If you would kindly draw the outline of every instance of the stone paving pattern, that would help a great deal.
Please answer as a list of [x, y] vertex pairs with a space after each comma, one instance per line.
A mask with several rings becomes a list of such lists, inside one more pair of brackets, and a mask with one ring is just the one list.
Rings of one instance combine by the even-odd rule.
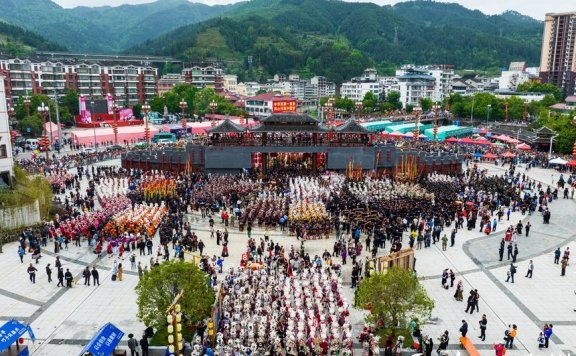
[[[519, 237], [518, 271], [515, 284], [504, 283], [509, 262], [498, 262], [498, 244], [507, 225], [506, 220], [499, 223], [496, 231], [487, 236], [477, 231], [459, 230], [455, 245], [442, 252], [439, 244], [416, 252], [416, 269], [429, 294], [437, 302], [433, 314], [438, 321], [423, 325], [423, 333], [437, 338], [446, 329], [451, 335], [450, 354], [460, 353], [457, 337], [462, 318], [469, 323], [469, 335], [483, 355], [493, 354], [492, 343], [501, 341], [507, 325], [514, 323], [519, 327], [514, 349], [508, 351], [507, 355], [566, 355], [576, 353], [576, 296], [574, 292], [576, 284], [576, 272], [571, 264], [565, 277], [560, 277], [560, 266], [553, 264], [553, 252], [556, 247], [576, 249], [576, 206], [574, 201], [559, 199], [551, 205], [552, 216], [550, 225], [543, 225], [540, 214], [522, 216], [519, 212], [511, 214], [510, 223], [516, 224], [520, 219], [529, 220], [533, 226], [529, 237]], [[5, 272], [0, 275], [0, 321], [14, 318], [31, 324], [36, 335], [34, 355], [75, 355], [105, 322], [112, 322], [126, 333], [140, 335], [145, 326], [136, 319], [136, 296], [134, 290], [138, 277], [126, 258], [123, 264], [125, 270], [123, 281], [112, 282], [110, 278], [114, 258], [97, 258], [85, 243], [80, 248], [71, 244], [59, 254], [65, 269], [69, 268], [79, 282], [70, 289], [56, 287], [57, 280], [48, 285], [44, 269], [48, 262], [54, 267], [55, 256], [50, 243], [40, 262], [35, 285], [29, 281], [26, 270], [32, 258], [28, 253], [21, 264], [18, 258], [16, 242], [3, 246], [4, 253], [0, 255], [0, 269]], [[464, 314], [465, 302], [457, 302], [453, 297], [455, 289], [445, 290], [440, 286], [440, 274], [444, 268], [451, 268], [456, 274], [456, 281], [462, 280], [466, 297], [471, 288], [478, 289], [481, 296], [480, 313]], [[230, 236], [229, 250], [232, 255], [225, 260], [224, 268], [237, 267], [246, 245], [247, 235], [229, 227]], [[210, 255], [219, 255], [221, 251], [215, 240], [209, 237], [207, 219], [203, 219], [195, 212], [187, 217], [206, 246], [205, 252]], [[555, 335], [546, 351], [538, 350], [536, 339], [544, 323], [553, 323]], [[96, 266], [100, 273], [100, 287], [84, 286], [81, 273], [86, 265]], [[306, 241], [306, 250], [311, 256], [322, 254], [325, 248], [331, 251], [334, 239]], [[299, 243], [294, 237], [273, 229], [270, 233], [271, 239], [289, 248], [292, 244], [298, 249]], [[551, 183], [552, 170], [535, 168], [526, 173], [545, 184]], [[344, 289], [348, 303], [352, 304], [353, 291], [350, 287], [351, 263], [343, 268]], [[351, 318], [355, 336], [363, 326], [364, 311], [351, 309]], [[484, 312], [488, 319], [487, 337], [485, 342], [479, 341], [478, 321]], [[529, 258], [535, 263], [534, 277], [530, 280], [524, 277]], [[505, 169], [492, 165], [481, 165], [494, 174], [502, 174]], [[144, 265], [149, 264], [150, 256], [136, 257]], [[252, 234], [258, 239], [264, 232], [256, 227]], [[224, 229], [217, 218], [216, 229]], [[157, 235], [154, 239], [154, 252], [158, 243]], [[354, 354], [361, 354], [357, 348]]]

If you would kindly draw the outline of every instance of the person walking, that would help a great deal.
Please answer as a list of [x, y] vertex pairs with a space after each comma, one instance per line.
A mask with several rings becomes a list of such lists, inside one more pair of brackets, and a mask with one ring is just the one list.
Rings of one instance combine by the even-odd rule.
[[149, 356], [149, 343], [147, 338], [146, 335], [142, 335], [144, 336], [139, 341], [142, 352], [142, 356]]
[[561, 262], [561, 276], [565, 276], [566, 268], [568, 264], [568, 259], [564, 258], [563, 258]]
[[468, 330], [468, 325], [466, 321], [464, 320], [462, 320], [462, 324], [459, 330], [460, 332], [462, 337], [466, 338], [466, 337]]
[[90, 286], [90, 283], [91, 273], [89, 269], [89, 266], [86, 266], [84, 271], [83, 272], [84, 281], [84, 285], [86, 285]]
[[512, 262], [510, 265], [510, 268], [508, 272], [508, 278], [506, 280], [507, 283], [511, 278], [511, 283], [514, 283], [514, 276], [517, 270], [517, 268]]
[[449, 343], [449, 334], [448, 330], [444, 330], [446, 331], [438, 338], [439, 342], [439, 347], [438, 345], [437, 353], [440, 354], [440, 352], [446, 350]]
[[431, 337], [427, 337], [425, 344], [425, 356], [430, 356], [432, 355], [433, 347], [434, 347], [433, 338]]
[[448, 239], [446, 235], [447, 234], [444, 234], [441, 240], [442, 240], [442, 250], [445, 251], [446, 251]]
[[505, 354], [505, 348], [503, 344], [502, 343], [498, 343], [493, 345], [493, 349], [495, 350], [495, 355], [498, 356], [504, 356]]
[[95, 286], [100, 285], [99, 282], [99, 272], [97, 271], [95, 266], [94, 265], [91, 272], [93, 280], [93, 285]]
[[549, 347], [549, 340], [551, 337], [553, 333], [553, 324], [548, 324], [550, 325], [545, 326], [543, 333], [544, 334], [545, 342], [544, 347], [547, 348]]
[[57, 274], [58, 282], [57, 287], [64, 287], [64, 282], [63, 284], [64, 278], [64, 273], [62, 268], [60, 267], [59, 266]]
[[142, 268], [141, 261], [139, 261], [138, 264], [138, 274], [139, 278], [142, 278], [143, 274], [143, 270]]
[[534, 267], [533, 260], [530, 260], [528, 266], [528, 268], [527, 273], [525, 277], [532, 278]]
[[530, 230], [531, 226], [532, 226], [530, 222], [528, 222], [525, 227], [525, 236], [528, 237], [529, 235]]
[[27, 273], [29, 274], [29, 278], [32, 283], [35, 284], [35, 274], [37, 270], [33, 265], [31, 262], [30, 265], [27, 269]]
[[481, 320], [479, 321], [480, 335], [478, 338], [479, 338], [483, 341], [485, 341], [486, 335], [487, 322], [487, 318], [485, 314], [483, 314]]
[[18, 254], [21, 261], [22, 264], [23, 262], [23, 257], [25, 254], [25, 249], [20, 245], [18, 248]]
[[134, 340], [134, 336], [131, 332], [128, 336], [129, 337], [128, 342], [128, 348], [130, 349], [131, 355], [132, 356], [139, 356], [139, 353], [137, 352], [138, 342], [135, 338]]
[[117, 275], [118, 281], [122, 281], [123, 273], [123, 267], [121, 262], [118, 266], [117, 273]]
[[130, 256], [130, 259], [129, 259], [131, 263], [131, 270], [135, 270], [136, 268], [136, 256], [133, 252]]
[[470, 314], [473, 314], [474, 308], [475, 310], [474, 299], [475, 299], [474, 290], [471, 290], [470, 293], [469, 297], [467, 299], [467, 307], [465, 311], [467, 313], [470, 309]]
[[510, 260], [513, 254], [513, 247], [511, 242], [509, 245], [508, 243], [507, 250], [507, 259]]
[[66, 287], [71, 288], [72, 288], [72, 284], [73, 278], [72, 273], [67, 268], [65, 275], [64, 273], [64, 278], [66, 281]]
[[52, 275], [52, 270], [50, 266], [50, 264], [47, 264], [46, 268], [46, 272], [48, 279], [48, 283], [51, 283], [52, 282], [51, 273]]
[[555, 264], [559, 264], [560, 257], [561, 253], [560, 247], [559, 247], [555, 250], [554, 255], [554, 262]]
[[518, 247], [516, 243], [514, 246], [513, 257], [512, 262], [515, 263], [517, 258], [518, 252]]
[[517, 325], [515, 324], [513, 324], [511, 329], [509, 330], [507, 335], [506, 338], [506, 342], [505, 347], [509, 349], [511, 349], [513, 346], [513, 342], [517, 335]]
[[504, 252], [505, 248], [505, 241], [503, 237], [500, 243], [499, 252], [499, 261], [502, 261], [503, 259]]

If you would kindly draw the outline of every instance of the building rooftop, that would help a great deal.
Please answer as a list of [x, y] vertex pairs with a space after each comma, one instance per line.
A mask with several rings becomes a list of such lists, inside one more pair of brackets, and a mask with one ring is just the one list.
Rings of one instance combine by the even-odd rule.
[[366, 128], [358, 123], [353, 119], [349, 119], [342, 125], [336, 128], [335, 131], [338, 133], [351, 133], [368, 134], [369, 132]]
[[240, 125], [237, 124], [228, 119], [226, 119], [216, 126], [212, 128], [206, 129], [206, 132], [211, 133], [241, 133], [246, 131], [246, 129]]
[[295, 100], [294, 98], [273, 92], [266, 92], [268, 93], [263, 93], [247, 99], [247, 100], [254, 101], [280, 101], [291, 100]]

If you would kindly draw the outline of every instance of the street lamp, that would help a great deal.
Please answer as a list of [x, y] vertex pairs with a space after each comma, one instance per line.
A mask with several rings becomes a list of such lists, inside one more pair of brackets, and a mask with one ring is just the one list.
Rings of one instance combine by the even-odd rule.
[[145, 126], [144, 135], [148, 148], [150, 145], [150, 138], [149, 119], [149, 113], [151, 109], [147, 102], [145, 102], [145, 103], [142, 107], [142, 111], [144, 112], [145, 116]]
[[487, 107], [487, 114], [486, 125], [488, 128], [489, 116], [490, 116], [491, 104], [488, 104]]
[[44, 146], [46, 156], [46, 160], [50, 159], [49, 158], [49, 152], [48, 154], [49, 146], [49, 140], [47, 135], [46, 124], [46, 118], [48, 114], [49, 109], [43, 102], [37, 109], [38, 113], [39, 113], [43, 120], [43, 135], [41, 139], [41, 144], [43, 148]]
[[23, 102], [26, 108], [27, 116], [30, 116], [30, 108], [31, 102], [28, 96], [26, 96]]
[[360, 117], [360, 111], [361, 111], [363, 107], [363, 103], [361, 101], [357, 101], [356, 103], [355, 101], [355, 106], [357, 113], [357, 119], [361, 118]]
[[509, 103], [507, 102], [504, 103], [505, 109], [505, 123], [508, 124], [509, 116]]
[[187, 121], [185, 116], [185, 112], [188, 106], [186, 101], [182, 99], [179, 104], [180, 109], [181, 107], [182, 113], [181, 124], [182, 128], [184, 131], [184, 135], [186, 138], [187, 128]]
[[332, 109], [334, 104], [333, 103], [332, 99], [329, 99], [327, 103], [325, 105], [327, 108], [327, 116], [328, 116], [326, 121], [328, 122], [329, 121], [332, 119]]
[[212, 120], [211, 126], [215, 126], [214, 118], [215, 112], [218, 106], [218, 104], [213, 100], [212, 100], [209, 105], [212, 112], [212, 116], [211, 120]]
[[474, 106], [475, 104], [475, 96], [473, 96], [473, 100], [472, 105], [471, 112], [470, 121], [472, 125], [473, 122]]
[[440, 108], [440, 104], [438, 103], [433, 107], [434, 111], [434, 119], [433, 134], [433, 138], [435, 142], [437, 140], [438, 126], [438, 115]]
[[92, 101], [90, 102], [91, 108], [90, 116], [91, 118], [91, 123], [93, 127], [93, 135], [94, 143], [93, 141], [95, 151], [97, 151], [96, 131], [95, 115], [94, 108], [94, 101]]
[[118, 115], [120, 110], [116, 103], [114, 101], [112, 109], [113, 111], [113, 131], [115, 138], [115, 145], [119, 144], [118, 143]]
[[413, 138], [414, 142], [417, 142], [418, 140], [419, 132], [419, 128], [420, 114], [418, 111], [416, 114], [416, 118], [415, 125], [413, 133]]

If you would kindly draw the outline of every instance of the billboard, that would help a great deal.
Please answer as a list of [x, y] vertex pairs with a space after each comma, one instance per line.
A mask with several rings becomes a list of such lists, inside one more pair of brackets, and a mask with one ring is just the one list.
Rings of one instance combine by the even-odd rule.
[[286, 100], [274, 100], [272, 103], [272, 113], [297, 112], [297, 103], [295, 99], [288, 99]]

